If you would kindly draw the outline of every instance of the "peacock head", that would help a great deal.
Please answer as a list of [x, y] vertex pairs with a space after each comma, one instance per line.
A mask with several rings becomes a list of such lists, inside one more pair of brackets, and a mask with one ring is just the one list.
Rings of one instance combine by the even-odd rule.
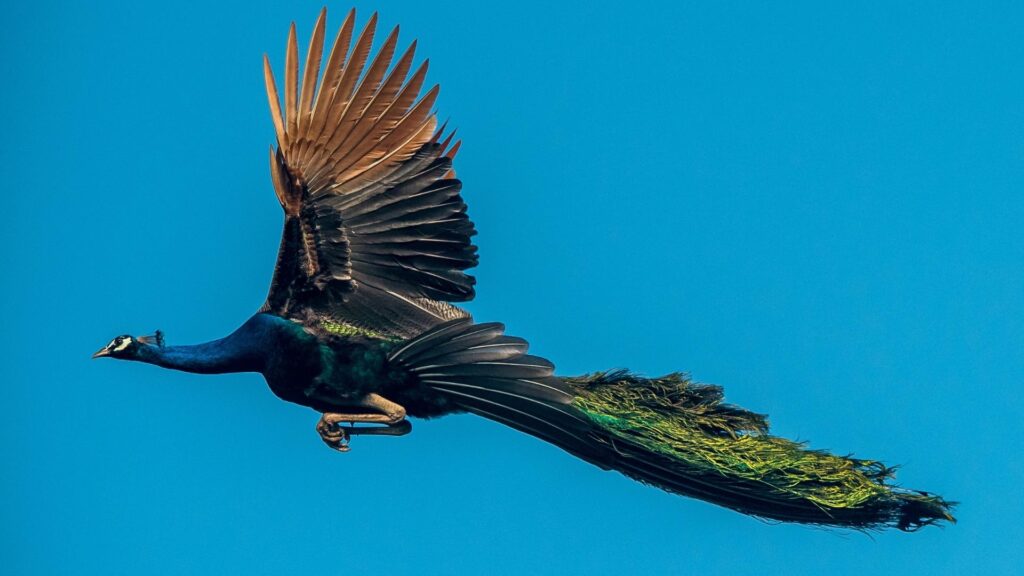
[[135, 358], [142, 346], [163, 346], [164, 342], [162, 332], [158, 330], [154, 335], [134, 337], [129, 335], [124, 335], [118, 336], [112, 340], [104, 347], [92, 355], [92, 358], [96, 358], [109, 357], [121, 359], [128, 359]]

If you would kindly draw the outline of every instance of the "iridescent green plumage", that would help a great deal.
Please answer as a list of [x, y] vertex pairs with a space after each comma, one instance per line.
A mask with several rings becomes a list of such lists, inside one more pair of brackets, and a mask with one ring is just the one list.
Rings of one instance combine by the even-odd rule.
[[391, 337], [379, 332], [364, 328], [357, 327], [347, 323], [341, 322], [323, 321], [320, 325], [323, 329], [333, 334], [341, 336], [360, 336], [370, 338], [394, 341], [397, 342], [399, 339]]
[[749, 514], [808, 523], [832, 524], [831, 520], [843, 519], [843, 525], [866, 528], [892, 525], [908, 531], [941, 520], [952, 520], [949, 503], [937, 496], [901, 489], [890, 483], [894, 470], [879, 462], [835, 455], [769, 434], [766, 417], [724, 403], [720, 387], [695, 384], [679, 373], [647, 380], [621, 371], [565, 379], [578, 394], [573, 404], [601, 428], [609, 432], [609, 441], [639, 447], [647, 454], [659, 456], [660, 464], [683, 476], [694, 478], [697, 488], [680, 487], [639, 476], [642, 481], [691, 496], [721, 495], [721, 504]]

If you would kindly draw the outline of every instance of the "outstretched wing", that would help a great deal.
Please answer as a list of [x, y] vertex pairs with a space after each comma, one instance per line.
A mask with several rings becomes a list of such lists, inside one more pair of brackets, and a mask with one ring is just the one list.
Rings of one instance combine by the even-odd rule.
[[371, 62], [366, 66], [378, 20], [375, 13], [352, 45], [355, 10], [349, 13], [340, 29], [321, 78], [319, 72], [323, 52], [326, 9], [316, 23], [303, 69], [300, 73], [294, 23], [290, 31], [286, 55], [283, 110], [269, 61], [265, 58], [265, 80], [278, 143], [270, 158], [272, 181], [286, 217], [276, 270], [264, 310], [302, 320], [330, 321], [389, 336], [410, 337], [438, 323], [468, 314], [446, 303], [473, 299], [475, 279], [463, 272], [477, 264], [476, 248], [470, 241], [475, 232], [460, 194], [461, 182], [453, 177], [452, 160], [460, 145], [443, 136], [432, 108], [439, 90], [436, 84], [420, 97], [428, 61], [409, 76], [415, 50], [415, 41], [392, 66], [399, 28], [389, 34]]

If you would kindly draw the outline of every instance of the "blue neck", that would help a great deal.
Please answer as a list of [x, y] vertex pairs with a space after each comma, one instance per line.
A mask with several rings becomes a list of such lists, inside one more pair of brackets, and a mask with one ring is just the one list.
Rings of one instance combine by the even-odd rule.
[[134, 359], [167, 368], [189, 372], [207, 374], [215, 374], [237, 372], [259, 372], [263, 370], [267, 351], [273, 349], [274, 339], [273, 323], [266, 315], [258, 314], [252, 318], [227, 337], [201, 344], [180, 346], [166, 346], [144, 345], [140, 347]]

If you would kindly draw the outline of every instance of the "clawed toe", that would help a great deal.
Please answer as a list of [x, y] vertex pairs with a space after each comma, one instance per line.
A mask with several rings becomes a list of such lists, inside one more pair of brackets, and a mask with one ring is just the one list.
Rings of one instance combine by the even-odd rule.
[[316, 428], [322, 440], [326, 445], [335, 450], [341, 452], [346, 452], [350, 451], [349, 441], [351, 436], [344, 428], [333, 423], [329, 423], [322, 420], [317, 424]]

